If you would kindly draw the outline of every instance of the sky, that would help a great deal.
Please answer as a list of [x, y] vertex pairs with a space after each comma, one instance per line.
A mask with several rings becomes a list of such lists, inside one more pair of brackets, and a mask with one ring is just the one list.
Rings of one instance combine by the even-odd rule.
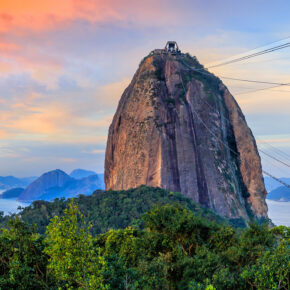
[[[202, 64], [209, 65], [234, 56], [246, 53], [250, 50], [290, 36], [290, 1], [250, 0], [239, 1], [219, 0], [182, 0], [178, 1], [164, 0], [106, 0], [0, 0], [0, 176], [37, 176], [47, 171], [59, 168], [68, 172], [76, 168], [84, 168], [104, 172], [104, 158], [108, 128], [122, 93], [130, 81], [142, 58], [155, 48], [163, 48], [168, 40], [176, 40], [181, 50], [196, 56]], [[269, 144], [290, 155], [290, 87], [282, 87], [248, 93], [268, 86], [224, 80], [241, 107], [259, 145], [268, 152], [274, 152]], [[234, 64], [210, 69], [216, 75], [265, 81], [290, 83], [290, 47], [276, 52]], [[290, 169], [261, 155], [264, 169], [278, 176], [290, 176]]]

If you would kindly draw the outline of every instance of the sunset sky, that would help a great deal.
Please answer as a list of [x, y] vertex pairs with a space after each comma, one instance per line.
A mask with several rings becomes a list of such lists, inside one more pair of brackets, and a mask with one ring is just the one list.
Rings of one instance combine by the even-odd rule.
[[[252, 49], [289, 37], [289, 39], [275, 44], [290, 42], [290, 2], [286, 0], [282, 1], [252, 0], [237, 1], [223, 0], [183, 0], [175, 1], [149, 0], [145, 1], [123, 0], [0, 0], [0, 175], [28, 176], [39, 175], [44, 172], [58, 168], [69, 171], [75, 168], [86, 168], [99, 172], [103, 172], [106, 141], [108, 128], [122, 92], [129, 83], [142, 58], [155, 48], [162, 48], [168, 40], [176, 40], [182, 51], [196, 55], [200, 62], [205, 65], [215, 63], [230, 57], [245, 53]], [[290, 87], [275, 88], [246, 94], [244, 92], [267, 87], [268, 86], [223, 80], [237, 99], [256, 138], [264, 149], [272, 152], [263, 142], [268, 142], [290, 155]], [[216, 75], [265, 81], [290, 83], [290, 47], [279, 51], [234, 64], [211, 69]], [[262, 157], [264, 168], [278, 176], [290, 176], [290, 170]]]

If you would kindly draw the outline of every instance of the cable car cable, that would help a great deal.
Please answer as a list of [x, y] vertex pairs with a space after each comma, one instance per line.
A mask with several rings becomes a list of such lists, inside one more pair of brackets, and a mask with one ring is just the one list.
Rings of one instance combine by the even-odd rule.
[[[206, 130], [208, 130], [211, 135], [218, 141], [220, 142], [227, 148], [237, 156], [239, 156], [239, 154], [233, 150], [226, 144], [225, 144], [223, 140], [216, 136], [214, 132], [210, 129], [208, 127], [205, 123], [200, 117], [197, 112], [194, 108], [195, 107], [191, 106], [192, 111], [194, 112], [200, 122], [202, 123]], [[286, 183], [278, 178], [265, 171], [262, 168], [262, 172], [267, 175], [271, 177], [282, 184], [290, 188], [290, 185]], [[186, 94], [186, 92], [185, 87], [183, 83], [183, 80], [181, 75], [180, 68], [179, 70], [179, 75], [182, 85], [184, 92], [185, 96]], [[290, 167], [290, 166], [288, 164], [286, 165]], [[179, 66], [177, 67], [179, 68]]]

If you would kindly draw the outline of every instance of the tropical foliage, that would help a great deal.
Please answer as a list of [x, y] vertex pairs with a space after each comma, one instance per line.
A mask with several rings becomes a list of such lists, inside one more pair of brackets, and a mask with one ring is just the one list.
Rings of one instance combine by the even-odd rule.
[[[29, 226], [17, 217], [10, 220], [6, 228], [1, 229], [0, 240], [0, 289], [208, 289], [289, 289], [290, 263], [290, 228], [281, 226], [272, 228], [252, 223], [246, 229], [234, 228], [222, 220], [204, 217], [199, 211], [195, 212], [182, 203], [175, 202], [155, 205], [140, 218], [136, 218], [132, 224], [123, 228], [109, 230], [100, 234], [92, 234], [92, 225], [89, 223], [77, 202], [70, 201], [62, 215], [53, 217], [46, 229], [45, 235], [39, 234], [36, 227]], [[110, 206], [107, 210], [113, 210]]]
[[[82, 213], [84, 221], [92, 225], [91, 233], [96, 234], [103, 233], [111, 229], [121, 229], [128, 226], [137, 225], [143, 228], [143, 221], [140, 219], [143, 214], [151, 209], [156, 205], [172, 204], [176, 202], [182, 204], [190, 210], [203, 217], [221, 222], [224, 221], [221, 217], [195, 203], [181, 194], [170, 192], [160, 188], [156, 188], [141, 186], [137, 188], [124, 191], [101, 191], [99, 190], [88, 196], [81, 195], [73, 200]], [[52, 202], [42, 201], [41, 200], [33, 202], [30, 206], [24, 208], [19, 215], [23, 221], [31, 225], [36, 224], [38, 232], [45, 234], [46, 227], [54, 216], [62, 216], [65, 210], [68, 206], [71, 200], [60, 199], [56, 199]], [[0, 222], [3, 225], [8, 222], [9, 218], [5, 218], [1, 220], [1, 213], [0, 215]]]

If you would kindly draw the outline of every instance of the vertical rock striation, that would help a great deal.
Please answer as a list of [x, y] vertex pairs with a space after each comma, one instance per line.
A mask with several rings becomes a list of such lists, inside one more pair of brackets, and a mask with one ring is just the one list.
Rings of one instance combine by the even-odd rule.
[[155, 187], [160, 187], [173, 191], [177, 191], [226, 217], [235, 219], [240, 218], [247, 219], [251, 217], [267, 218], [267, 207], [265, 201], [266, 192], [262, 174], [260, 159], [254, 138], [237, 103], [227, 89], [218, 78], [211, 74], [199, 73], [202, 67], [196, 59], [186, 54], [177, 55], [156, 53], [148, 56], [142, 61], [130, 84], [123, 93], [116, 112], [109, 130], [105, 162], [105, 179], [106, 189], [119, 190], [133, 188], [143, 184]]

